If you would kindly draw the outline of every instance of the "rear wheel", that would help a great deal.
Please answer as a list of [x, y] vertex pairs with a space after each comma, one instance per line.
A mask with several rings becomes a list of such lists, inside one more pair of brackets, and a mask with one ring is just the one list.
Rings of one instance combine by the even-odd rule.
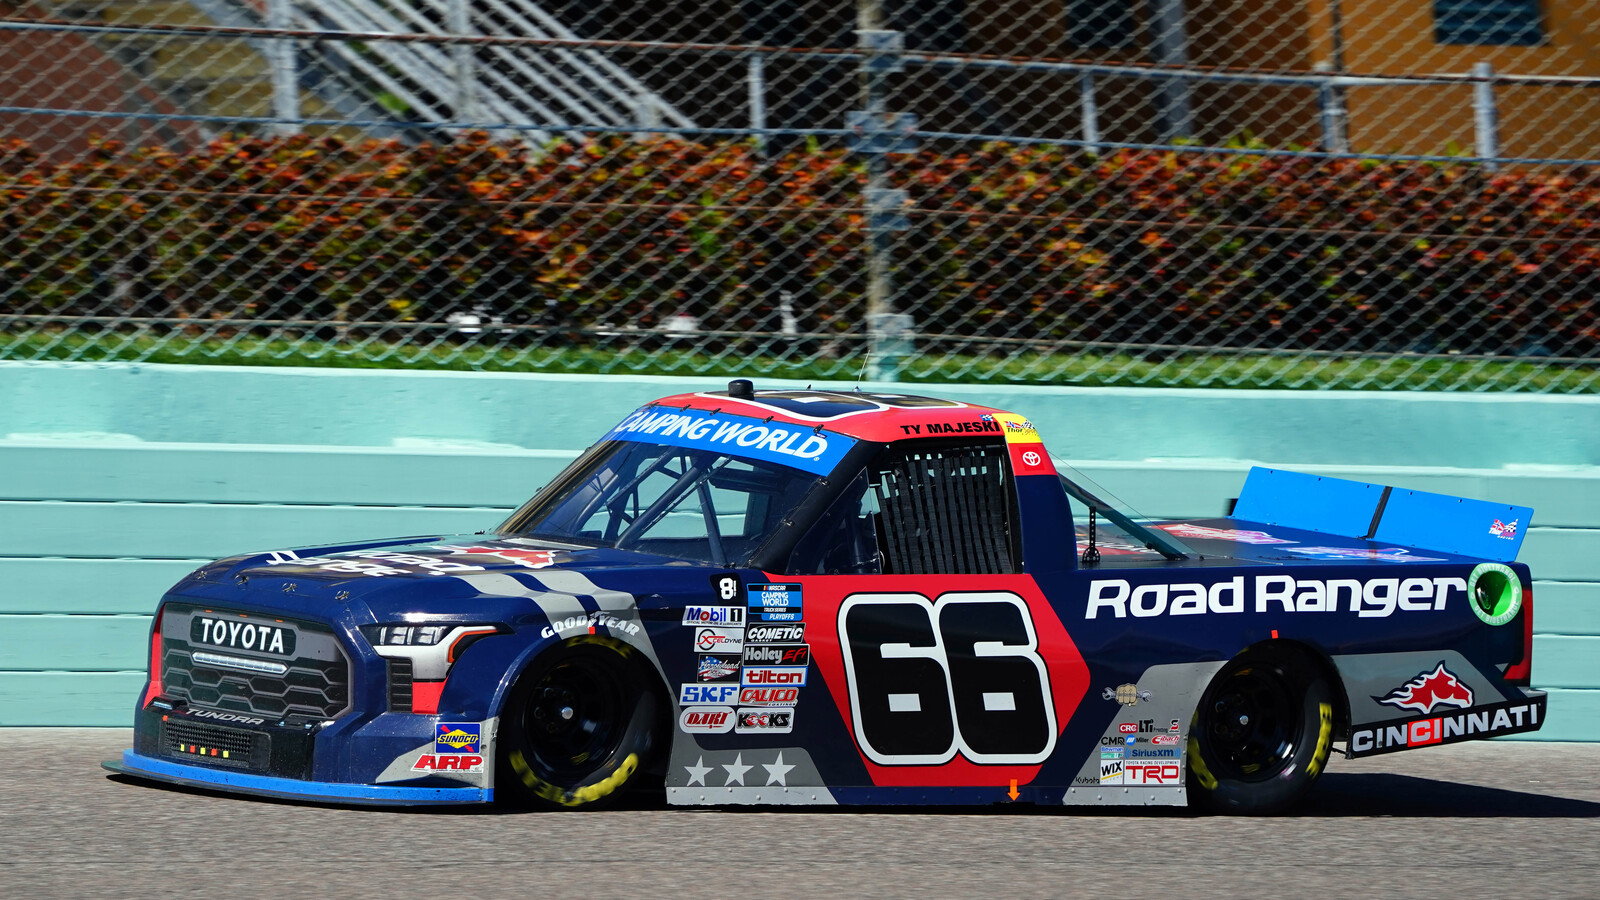
[[1327, 678], [1308, 660], [1294, 652], [1272, 649], [1249, 651], [1223, 667], [1207, 689], [1191, 723], [1188, 747], [1190, 795], [1196, 804], [1221, 813], [1252, 815], [1269, 814], [1284, 810], [1303, 797], [1326, 766], [1332, 746], [1334, 692]]
[[606, 804], [637, 783], [661, 740], [661, 702], [645, 677], [646, 669], [633, 647], [605, 636], [584, 636], [542, 655], [524, 672], [510, 694], [500, 725], [500, 789], [525, 805], [549, 808], [597, 807]]

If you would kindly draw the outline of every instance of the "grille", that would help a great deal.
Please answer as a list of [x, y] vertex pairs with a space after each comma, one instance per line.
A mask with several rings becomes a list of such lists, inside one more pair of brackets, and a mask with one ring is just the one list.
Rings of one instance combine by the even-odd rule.
[[391, 658], [387, 661], [389, 711], [411, 712], [413, 705], [413, 663], [411, 659]]
[[209, 764], [245, 768], [260, 768], [256, 761], [267, 757], [265, 752], [257, 755], [258, 741], [263, 752], [268, 735], [217, 725], [168, 720], [163, 726], [163, 749], [169, 755], [198, 759]]
[[271, 720], [298, 718], [321, 720], [335, 717], [349, 709], [349, 662], [331, 634], [309, 631], [303, 627], [299, 630], [302, 651], [319, 644], [337, 651], [321, 653], [323, 660], [307, 655], [279, 661], [288, 667], [284, 674], [256, 673], [196, 662], [190, 642], [169, 632], [163, 635], [162, 683], [164, 695], [198, 707], [252, 714]]

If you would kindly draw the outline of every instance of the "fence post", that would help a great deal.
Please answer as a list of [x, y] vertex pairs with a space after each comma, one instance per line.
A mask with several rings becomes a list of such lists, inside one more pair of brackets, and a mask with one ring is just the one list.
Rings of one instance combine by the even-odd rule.
[[[1321, 79], [1318, 84], [1318, 91], [1324, 151], [1331, 153], [1342, 154], [1349, 152], [1347, 129], [1348, 114], [1344, 102], [1344, 93], [1341, 86], [1336, 83], [1338, 75], [1330, 75]], [[1332, 67], [1326, 61], [1318, 61], [1313, 68], [1320, 72], [1330, 72]]]
[[[273, 94], [273, 131], [280, 136], [295, 134], [300, 130], [300, 114], [296, 46], [293, 38], [281, 36], [270, 39], [269, 46]], [[267, 0], [267, 26], [271, 29], [283, 31], [293, 28], [292, 0]]]
[[1100, 152], [1099, 142], [1101, 138], [1098, 121], [1098, 110], [1092, 72], [1086, 70], [1079, 73], [1081, 127], [1086, 152], [1091, 155], [1098, 156]]
[[[464, 127], [477, 121], [476, 98], [473, 46], [458, 42], [451, 45], [455, 94], [453, 105], [456, 124]], [[458, 37], [470, 34], [471, 26], [469, 0], [451, 0], [448, 10], [447, 30], [453, 35]]]
[[747, 79], [748, 99], [750, 111], [750, 127], [753, 133], [753, 147], [756, 157], [764, 156], [766, 148], [766, 137], [764, 133], [766, 126], [765, 83], [764, 70], [764, 54], [754, 52], [749, 59]]
[[1500, 155], [1498, 141], [1498, 118], [1492, 78], [1493, 72], [1491, 64], [1482, 61], [1473, 66], [1472, 74], [1476, 80], [1473, 85], [1473, 97], [1476, 155], [1484, 161], [1484, 167], [1489, 171], [1495, 171], [1499, 168], [1497, 160]]
[[866, 320], [868, 336], [868, 377], [873, 380], [895, 381], [904, 358], [910, 355], [911, 316], [894, 311], [892, 277], [893, 231], [900, 227], [903, 214], [894, 209], [903, 193], [887, 189], [887, 154], [897, 147], [893, 132], [898, 130], [886, 108], [887, 76], [901, 68], [902, 34], [885, 30], [881, 0], [857, 0], [857, 44], [862, 53], [862, 66], [859, 74], [863, 110], [857, 115], [859, 135], [857, 150], [867, 158], [867, 182], [863, 200], [867, 224], [867, 253]]
[[[1184, 67], [1188, 66], [1186, 23], [1186, 12], [1183, 0], [1154, 0], [1155, 50], [1157, 61], [1167, 66]], [[1187, 76], [1169, 75], [1159, 79], [1159, 109], [1162, 140], [1167, 142], [1193, 136], [1193, 123], [1190, 99], [1191, 83]]]

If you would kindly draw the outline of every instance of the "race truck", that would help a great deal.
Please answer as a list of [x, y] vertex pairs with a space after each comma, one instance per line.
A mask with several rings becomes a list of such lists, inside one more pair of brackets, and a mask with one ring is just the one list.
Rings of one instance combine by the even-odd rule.
[[1531, 575], [1516, 559], [1531, 509], [1257, 467], [1226, 516], [1192, 521], [1144, 521], [1059, 471], [1028, 418], [953, 400], [854, 391], [762, 390], [738, 379], [725, 390], [666, 396], [629, 415], [491, 533], [397, 538], [233, 556], [198, 568], [161, 598], [150, 636], [148, 681], [136, 703], [134, 746], [105, 767], [122, 775], [224, 791], [348, 804], [457, 804], [505, 800], [547, 809], [601, 807], [630, 789], [664, 789], [669, 804], [877, 804], [1200, 805], [1219, 812], [1274, 813], [1302, 798], [1338, 748], [1351, 758], [1537, 730], [1545, 720], [1546, 694], [1531, 688]]

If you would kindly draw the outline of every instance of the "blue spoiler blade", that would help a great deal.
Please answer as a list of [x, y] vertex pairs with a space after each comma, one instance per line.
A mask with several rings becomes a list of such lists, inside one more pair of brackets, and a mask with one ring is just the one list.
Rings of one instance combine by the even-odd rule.
[[1262, 467], [1252, 467], [1231, 517], [1236, 519], [1505, 562], [1515, 561], [1534, 511], [1530, 508]]

